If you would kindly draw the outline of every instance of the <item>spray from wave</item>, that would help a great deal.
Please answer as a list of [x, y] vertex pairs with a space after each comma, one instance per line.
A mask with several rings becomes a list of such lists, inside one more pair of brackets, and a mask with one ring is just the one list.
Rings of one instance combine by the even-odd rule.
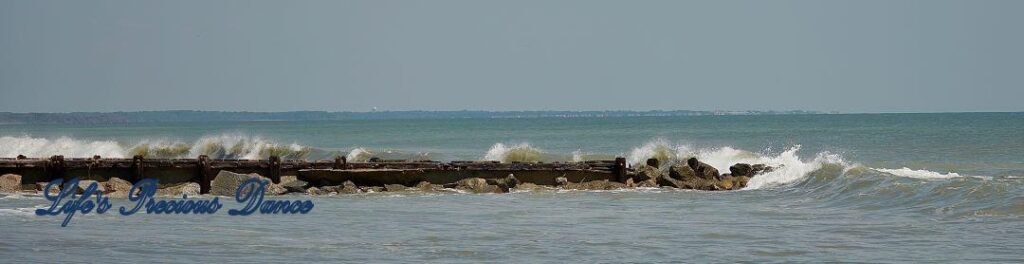
[[487, 151], [482, 160], [506, 162], [532, 162], [543, 161], [545, 157], [544, 151], [540, 149], [531, 146], [527, 143], [522, 143], [510, 146], [508, 146], [502, 143], [496, 143]]
[[124, 144], [120, 142], [109, 140], [102, 140], [90, 141], [61, 137], [55, 139], [37, 138], [26, 136], [15, 137], [9, 136], [0, 137], [0, 157], [15, 157], [19, 155], [38, 158], [56, 155], [63, 155], [67, 157], [83, 158], [97, 155], [107, 158], [126, 158], [139, 155], [149, 158], [187, 158], [206, 155], [216, 159], [264, 159], [273, 155], [279, 156], [285, 159], [304, 159], [310, 155], [311, 148], [296, 144], [281, 144], [263, 138], [238, 134], [225, 134], [221, 135], [203, 137], [192, 143], [187, 143], [180, 141], [146, 139], [134, 144]]

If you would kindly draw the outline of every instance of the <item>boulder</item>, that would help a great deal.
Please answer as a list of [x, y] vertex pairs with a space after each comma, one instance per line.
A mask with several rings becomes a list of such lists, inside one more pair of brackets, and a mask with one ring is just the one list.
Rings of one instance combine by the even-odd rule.
[[106, 193], [106, 191], [103, 184], [101, 184], [98, 182], [94, 180], [79, 180], [76, 193], [79, 194], [83, 194], [84, 192], [91, 184], [96, 183], [97, 187], [96, 191], [98, 191], [101, 193]]
[[487, 179], [487, 183], [489, 184], [498, 186], [504, 192], [508, 192], [512, 189], [516, 187], [520, 182], [513, 174], [509, 174], [507, 177], [498, 179]]
[[768, 166], [764, 164], [755, 164], [751, 166], [752, 168], [752, 174], [748, 177], [752, 177], [756, 175], [771, 172], [775, 170], [777, 168], [770, 166]]
[[15, 174], [5, 174], [0, 177], [0, 192], [16, 192], [20, 191], [22, 187], [21, 184], [22, 176]]
[[692, 179], [697, 177], [695, 172], [692, 168], [687, 165], [675, 165], [670, 167], [669, 176], [674, 179], [679, 180], [687, 180]]
[[693, 169], [697, 176], [704, 179], [715, 179], [719, 178], [719, 171], [715, 168], [705, 163], [701, 162], [695, 158], [691, 158], [687, 160], [687, 165], [692, 169]]
[[[44, 188], [50, 183], [48, 182], [37, 182], [35, 185], [36, 189], [35, 189], [37, 193], [39, 193], [43, 192]], [[49, 189], [49, 193], [54, 194], [56, 194], [60, 192], [60, 190], [59, 186], [55, 185]]]
[[384, 190], [388, 192], [398, 192], [405, 191], [409, 188], [405, 186], [400, 184], [387, 184], [385, 185], [384, 186]]
[[636, 174], [633, 178], [635, 183], [637, 183], [649, 180], [654, 180], [661, 176], [662, 172], [657, 167], [649, 166], [642, 166], [636, 169]]
[[280, 182], [279, 184], [283, 185], [283, 184], [298, 180], [297, 176], [291, 175], [283, 175], [285, 176], [280, 176]]
[[311, 187], [307, 189], [306, 188], [305, 193], [308, 195], [321, 195], [326, 194], [325, 192], [321, 191], [321, 189], [317, 187]]
[[730, 176], [726, 177], [724, 177], [716, 183], [716, 186], [721, 190], [733, 190], [735, 184], [734, 183], [734, 177]]
[[247, 174], [240, 174], [222, 170], [217, 175], [211, 182], [210, 194], [213, 195], [234, 197], [236, 195], [237, 189], [241, 183], [251, 178], [255, 178], [260, 179], [267, 183], [266, 187], [265, 194], [270, 195], [282, 194], [286, 192], [284, 188], [277, 184], [274, 184], [267, 178], [255, 173]]
[[657, 184], [661, 186], [664, 186], [678, 188], [688, 188], [688, 187], [683, 181], [675, 179], [671, 177], [662, 176], [657, 178]]
[[556, 186], [564, 186], [570, 183], [566, 177], [557, 177], [555, 180]]
[[754, 175], [754, 171], [752, 166], [750, 164], [742, 163], [738, 163], [734, 165], [729, 167], [729, 169], [731, 176], [745, 176], [749, 177]]
[[504, 191], [496, 185], [488, 184], [487, 180], [482, 178], [469, 178], [460, 180], [455, 184], [455, 188], [458, 189], [475, 193], [500, 193]]
[[382, 192], [384, 191], [384, 188], [380, 186], [364, 186], [366, 187], [358, 188], [359, 192], [373, 193]]
[[132, 187], [132, 183], [126, 180], [116, 177], [112, 177], [101, 184], [104, 186], [107, 195], [112, 198], [127, 198], [128, 194]]
[[346, 181], [341, 185], [341, 189], [340, 189], [336, 192], [340, 193], [349, 194], [357, 193], [361, 192], [360, 188], [355, 184], [351, 181]]
[[733, 181], [735, 185], [732, 190], [738, 190], [746, 187], [747, 184], [750, 179], [750, 177], [744, 176], [733, 177]]
[[282, 183], [278, 185], [283, 188], [287, 193], [291, 193], [295, 192], [300, 193], [305, 192], [308, 185], [308, 182], [300, 180], [294, 179], [289, 181], [285, 181], [282, 177]]
[[626, 188], [626, 184], [623, 183], [605, 180], [593, 180], [595, 181], [590, 181], [578, 183], [570, 183], [562, 187], [566, 189], [585, 190], [610, 190]]
[[525, 183], [521, 183], [517, 185], [514, 188], [514, 190], [525, 191], [534, 191], [545, 190], [549, 189], [549, 188], [532, 183], [527, 182]]
[[[199, 184], [194, 182], [187, 182], [171, 185], [158, 189], [156, 193], [157, 196], [174, 197], [182, 197], [183, 195], [192, 196], [197, 196], [200, 194], [201, 188]], [[234, 196], [234, 194], [231, 195]]]
[[444, 191], [444, 187], [440, 185], [435, 185], [429, 182], [425, 181], [422, 181], [416, 185], [415, 188], [422, 192], [433, 192]]

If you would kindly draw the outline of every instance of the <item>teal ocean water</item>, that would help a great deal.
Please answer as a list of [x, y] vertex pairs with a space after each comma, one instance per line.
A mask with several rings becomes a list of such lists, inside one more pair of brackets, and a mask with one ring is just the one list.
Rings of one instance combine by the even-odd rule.
[[42, 197], [25, 194], [0, 196], [0, 256], [34, 262], [77, 261], [127, 261], [141, 257], [162, 261], [297, 261], [480, 262], [503, 261], [544, 262], [652, 262], [759, 261], [798, 262], [841, 261], [892, 262], [1024, 262], [1024, 113], [952, 113], [948, 114], [872, 114], [576, 118], [372, 120], [305, 122], [158, 123], [115, 125], [0, 125], [0, 157], [28, 156], [129, 157], [142, 153], [148, 157], [194, 157], [203, 154], [221, 158], [255, 159], [273, 155], [306, 159], [324, 159], [343, 154], [353, 161], [377, 157], [388, 159], [566, 161], [623, 157], [634, 163], [653, 156], [672, 161], [694, 156], [722, 170], [737, 162], [783, 165], [782, 169], [752, 179], [747, 189], [727, 193], [662, 189], [603, 191], [545, 191], [496, 194], [383, 193], [314, 197], [314, 213], [298, 216], [155, 216], [79, 215], [69, 228], [58, 228], [60, 219], [33, 216], [33, 210], [46, 204]]

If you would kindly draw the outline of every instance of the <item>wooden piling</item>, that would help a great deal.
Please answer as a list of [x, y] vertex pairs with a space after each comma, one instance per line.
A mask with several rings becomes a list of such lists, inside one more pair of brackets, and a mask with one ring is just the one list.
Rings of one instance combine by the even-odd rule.
[[212, 172], [208, 156], [206, 155], [200, 155], [197, 159], [196, 172], [197, 170], [197, 176], [200, 186], [200, 194], [209, 194], [211, 187], [212, 175], [211, 177]]
[[268, 178], [270, 178], [273, 183], [280, 183], [281, 165], [281, 159], [277, 156], [270, 156], [268, 160]]
[[135, 155], [132, 160], [132, 166], [131, 164], [132, 174], [131, 179], [128, 180], [134, 183], [145, 178], [144, 169], [144, 157], [140, 155]]
[[613, 169], [616, 175], [619, 182], [625, 182], [628, 177], [627, 173], [626, 160], [624, 157], [617, 157], [614, 164]]

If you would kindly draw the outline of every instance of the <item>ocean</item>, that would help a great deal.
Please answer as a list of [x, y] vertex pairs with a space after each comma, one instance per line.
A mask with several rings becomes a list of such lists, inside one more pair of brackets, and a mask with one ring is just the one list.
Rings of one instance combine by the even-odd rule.
[[1024, 262], [1024, 113], [939, 113], [935, 114], [834, 114], [689, 116], [667, 117], [491, 118], [324, 121], [278, 121], [56, 125], [0, 124], [0, 157], [47, 156], [128, 158], [141, 154], [151, 157], [188, 158], [206, 154], [216, 158], [257, 159], [276, 154], [289, 159], [328, 159], [342, 154], [355, 162], [373, 157], [414, 160], [574, 161], [623, 157], [635, 165], [653, 156], [672, 164], [693, 156], [724, 171], [737, 162], [782, 165], [780, 169], [753, 178], [744, 190], [715, 192], [652, 188], [594, 191], [551, 190], [494, 194], [433, 193], [375, 193], [310, 197], [317, 206], [307, 215], [264, 215], [245, 217], [218, 215], [76, 215], [73, 224], [61, 229], [59, 218], [34, 216], [34, 210], [48, 205], [42, 196], [30, 194], [0, 194], [0, 257], [19, 262], [127, 262], [142, 258], [157, 262], [323, 261], [328, 262], [654, 262]]

